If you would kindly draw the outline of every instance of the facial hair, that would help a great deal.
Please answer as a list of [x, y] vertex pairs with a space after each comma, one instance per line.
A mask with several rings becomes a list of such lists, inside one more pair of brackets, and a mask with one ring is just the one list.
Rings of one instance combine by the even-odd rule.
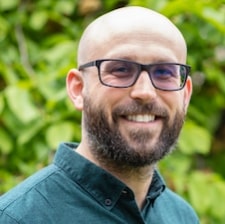
[[[83, 121], [85, 129], [87, 133], [88, 143], [92, 153], [99, 163], [114, 167], [123, 167], [140, 168], [149, 165], [153, 165], [163, 158], [166, 155], [171, 152], [176, 143], [185, 118], [184, 108], [182, 111], [177, 111], [175, 116], [172, 122], [169, 122], [169, 115], [167, 111], [153, 103], [144, 105], [135, 101], [129, 105], [117, 107], [112, 113], [112, 119], [109, 119], [103, 107], [95, 106], [89, 98], [85, 96], [84, 101]], [[156, 114], [162, 116], [163, 125], [162, 130], [155, 144], [150, 146], [146, 143], [153, 137], [153, 133], [142, 130], [134, 130], [129, 132], [129, 137], [135, 144], [135, 146], [131, 145], [121, 133], [119, 129], [118, 118], [129, 114]]]

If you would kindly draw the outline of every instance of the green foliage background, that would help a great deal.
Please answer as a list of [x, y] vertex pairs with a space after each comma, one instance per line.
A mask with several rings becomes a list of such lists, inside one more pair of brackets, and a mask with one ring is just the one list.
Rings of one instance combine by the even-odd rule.
[[225, 2], [221, 0], [118, 0], [111, 1], [89, 0], [73, 0], [35, 0], [0, 0], [0, 195], [24, 179], [50, 162], [60, 141], [80, 141], [80, 114], [73, 107], [69, 101], [65, 89], [65, 77], [70, 68], [76, 67], [76, 49], [79, 38], [85, 26], [96, 17], [112, 9], [127, 5], [142, 5], [156, 10], [169, 17], [180, 29], [184, 35], [188, 45], [188, 62], [192, 67], [192, 77], [194, 84], [194, 91], [186, 122], [179, 141], [176, 151], [159, 164], [159, 168], [163, 174], [169, 186], [188, 200], [196, 210], [203, 224], [216, 224], [225, 223], [225, 211], [224, 207], [225, 197], [225, 171], [224, 167], [225, 155], [225, 34]]

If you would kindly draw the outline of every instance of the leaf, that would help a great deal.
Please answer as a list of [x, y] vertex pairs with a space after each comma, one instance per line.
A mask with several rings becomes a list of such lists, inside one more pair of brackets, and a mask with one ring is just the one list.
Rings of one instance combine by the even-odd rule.
[[203, 214], [208, 211], [209, 208], [211, 204], [211, 201], [209, 196], [210, 192], [210, 188], [207, 186], [209, 186], [208, 179], [203, 173], [197, 172], [193, 172], [190, 177], [190, 179], [188, 191], [190, 196], [191, 204], [197, 209], [200, 214]]
[[31, 15], [30, 22], [30, 26], [34, 29], [38, 30], [43, 28], [46, 23], [48, 19], [48, 16], [47, 11], [41, 10], [43, 11], [36, 11]]
[[224, 23], [225, 19], [224, 13], [218, 13], [218, 10], [214, 9], [211, 7], [206, 7], [203, 11], [203, 15], [207, 21], [208, 21], [214, 25], [215, 27], [223, 32], [225, 32], [225, 27]]
[[17, 141], [18, 145], [22, 145], [28, 143], [26, 142], [32, 141], [32, 137], [33, 139], [41, 130], [41, 129], [44, 125], [45, 124], [43, 120], [35, 120], [37, 121], [33, 122], [29, 125], [24, 128], [23, 131], [18, 137]]
[[55, 10], [61, 13], [69, 15], [73, 12], [75, 6], [77, 6], [74, 4], [77, 4], [76, 1], [66, 1], [62, 0], [60, 1], [58, 0], [56, 3]]
[[1, 114], [3, 110], [5, 105], [4, 101], [3, 96], [4, 95], [0, 94], [0, 114]]
[[1, 138], [0, 147], [0, 152], [4, 153], [2, 154], [7, 154], [11, 152], [13, 148], [13, 143], [11, 138], [8, 134], [7, 132], [2, 129], [0, 129], [0, 140]]
[[225, 201], [225, 184], [222, 178], [218, 175], [212, 173], [208, 173], [199, 171], [191, 172], [189, 184], [188, 191], [190, 195], [191, 204], [197, 209], [198, 213], [202, 215], [207, 213], [214, 217], [218, 218], [219, 219], [224, 219], [225, 217], [225, 211], [223, 205], [222, 207], [220, 203], [217, 203], [221, 201], [221, 202]]
[[0, 11], [9, 10], [17, 6], [18, 6], [19, 0], [8, 0], [4, 1], [6, 0], [1, 0], [0, 3]]
[[37, 109], [31, 101], [29, 93], [27, 89], [22, 89], [15, 86], [8, 86], [5, 92], [6, 98], [7, 101], [10, 108], [17, 118], [24, 123], [26, 123], [30, 122], [35, 119], [39, 118], [39, 113]]
[[72, 49], [74, 49], [74, 42], [72, 41], [65, 41], [61, 43], [59, 43], [53, 47], [49, 49], [45, 52], [45, 55], [43, 55], [46, 60], [52, 63], [52, 62], [56, 62], [56, 63], [61, 61], [61, 60], [65, 59], [71, 50]]
[[46, 132], [46, 139], [48, 144], [51, 148], [56, 149], [59, 143], [60, 142], [64, 142], [69, 141], [71, 140], [73, 136], [74, 128], [73, 124], [69, 122], [60, 122], [56, 124], [54, 124], [47, 129]]
[[183, 153], [188, 154], [198, 153], [205, 154], [209, 152], [211, 145], [211, 136], [209, 132], [204, 128], [200, 126], [199, 126], [193, 122], [189, 121], [187, 121], [183, 127], [180, 138], [178, 144], [179, 144], [179, 148]]
[[9, 25], [5, 19], [1, 17], [0, 18], [0, 40], [2, 40], [6, 38], [7, 38], [8, 31], [9, 27]]

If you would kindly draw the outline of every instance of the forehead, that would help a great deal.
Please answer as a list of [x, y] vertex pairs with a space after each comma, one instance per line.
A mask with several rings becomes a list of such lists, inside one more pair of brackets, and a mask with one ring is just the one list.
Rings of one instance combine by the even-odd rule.
[[143, 34], [139, 32], [133, 32], [133, 29], [131, 32], [115, 33], [109, 35], [105, 37], [94, 42], [96, 44], [91, 43], [85, 50], [88, 50], [83, 58], [83, 63], [94, 60], [108, 58], [120, 58], [127, 59], [142, 63], [165, 62], [175, 62], [186, 63], [186, 49], [184, 45], [180, 44], [172, 38], [167, 38], [166, 35], [154, 32], [154, 33], [150, 32]]
[[147, 9], [134, 8], [127, 10], [119, 10], [99, 18], [87, 28], [81, 40], [78, 54], [80, 63], [90, 60], [95, 60], [104, 57], [116, 55], [124, 54], [124, 56], [132, 55], [132, 52], [135, 56], [138, 51], [140, 55], [150, 52], [156, 56], [161, 53], [164, 55], [173, 53], [175, 54], [179, 54], [178, 58], [183, 58], [180, 60], [185, 60], [186, 54], [186, 44], [180, 32], [168, 19], [159, 14]]
[[[109, 38], [105, 47], [97, 51], [95, 57], [114, 58], [122, 58], [136, 61], [141, 63], [160, 62], [176, 62], [185, 60], [185, 53], [180, 50], [180, 46], [178, 46], [176, 41], [172, 41], [167, 38], [163, 38], [163, 37], [156, 34], [151, 35], [147, 35], [133, 34], [131, 35], [128, 34], [124, 35], [119, 35], [119, 37], [114, 36], [114, 38]], [[95, 52], [95, 50], [92, 51]]]

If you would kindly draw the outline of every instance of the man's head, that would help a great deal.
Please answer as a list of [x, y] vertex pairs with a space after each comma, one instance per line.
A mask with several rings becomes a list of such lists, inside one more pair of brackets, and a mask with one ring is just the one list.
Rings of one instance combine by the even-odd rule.
[[[192, 86], [190, 76], [182, 89], [182, 83], [187, 74], [188, 68], [182, 65], [186, 63], [186, 44], [180, 31], [165, 17], [148, 9], [140, 7], [126, 7], [111, 12], [100, 17], [88, 26], [81, 38], [78, 51], [78, 62], [80, 70], [73, 69], [69, 72], [67, 80], [67, 87], [69, 95], [77, 109], [83, 111], [83, 127], [81, 144], [85, 144], [99, 163], [108, 163], [133, 167], [139, 167], [154, 164], [170, 151], [176, 142], [185, 117], [192, 90]], [[121, 62], [105, 63], [98, 65], [94, 63], [88, 66], [81, 65], [100, 59], [116, 59], [128, 61], [128, 63]], [[127, 84], [127, 80], [137, 69], [139, 75], [134, 83], [128, 87], [118, 88], [122, 86], [122, 82]], [[105, 83], [115, 87], [106, 86]], [[141, 63], [141, 66], [134, 63]], [[158, 64], [153, 66], [148, 64]]]

